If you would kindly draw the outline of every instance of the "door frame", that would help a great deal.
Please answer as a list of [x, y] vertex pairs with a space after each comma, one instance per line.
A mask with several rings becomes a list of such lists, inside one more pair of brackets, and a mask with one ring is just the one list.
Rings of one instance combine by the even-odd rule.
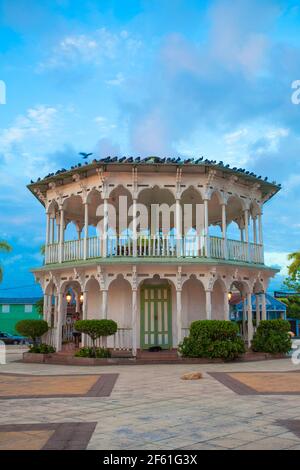
[[[167, 302], [167, 311], [168, 319], [167, 323], [168, 327], [168, 343], [164, 345], [157, 345], [164, 349], [172, 349], [173, 340], [172, 329], [172, 288], [170, 284], [157, 284], [153, 285], [149, 284], [141, 285], [140, 292], [140, 349], [147, 349], [151, 346], [145, 344], [145, 290], [153, 288], [156, 292], [159, 289], [167, 289], [167, 293], [168, 297]], [[158, 299], [155, 298], [155, 310], [156, 308]], [[158, 329], [156, 333], [158, 335]]]

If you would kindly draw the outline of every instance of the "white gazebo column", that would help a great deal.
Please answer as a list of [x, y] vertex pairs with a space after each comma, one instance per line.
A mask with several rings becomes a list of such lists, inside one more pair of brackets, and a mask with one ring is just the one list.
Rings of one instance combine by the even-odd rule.
[[133, 237], [133, 256], [136, 257], [137, 255], [137, 202], [136, 198], [133, 198], [133, 217], [132, 221]]
[[46, 215], [46, 236], [45, 240], [46, 242], [46, 247], [50, 242], [50, 214], [47, 210]]
[[181, 242], [182, 236], [181, 209], [180, 198], [176, 198], [175, 209], [175, 219], [176, 239], [176, 253], [177, 257], [181, 257]]
[[63, 298], [63, 293], [59, 293], [58, 295], [57, 310], [57, 314], [56, 335], [56, 340], [55, 345], [56, 351], [60, 351], [62, 348], [62, 335], [63, 315], [63, 309], [64, 305]]
[[228, 296], [228, 291], [224, 292], [224, 320], [230, 320], [230, 308]]
[[256, 245], [257, 241], [257, 231], [256, 216], [254, 216], [252, 217], [253, 225], [253, 241]]
[[89, 225], [88, 216], [88, 203], [89, 202], [85, 201], [84, 206], [84, 233], [83, 258], [86, 260], [88, 257], [88, 223]]
[[49, 315], [48, 309], [49, 307], [49, 298], [48, 294], [45, 293], [43, 297], [43, 320], [47, 321], [48, 325], [49, 323], [48, 317]]
[[242, 328], [244, 340], [246, 337], [246, 320], [247, 312], [246, 297], [242, 297], [242, 303], [243, 301], [242, 308]]
[[251, 293], [248, 293], [247, 296], [247, 311], [248, 329], [248, 347], [251, 347], [251, 343], [253, 338], [253, 319], [252, 310]]
[[54, 216], [50, 219], [51, 221], [51, 234], [50, 243], [53, 244], [54, 244], [55, 240], [55, 218]]
[[60, 264], [63, 260], [63, 254], [64, 236], [64, 210], [62, 207], [60, 210], [60, 221], [59, 228], [60, 226], [59, 235], [59, 262]]
[[[87, 319], [88, 305], [88, 292], [86, 289], [83, 293], [83, 297], [82, 312], [82, 319], [85, 320]], [[82, 334], [82, 338], [81, 341], [82, 347], [86, 347], [87, 345], [87, 336], [86, 334]]]
[[223, 254], [225, 259], [228, 259], [227, 237], [227, 230], [226, 211], [226, 206], [225, 202], [223, 202], [221, 208], [222, 206], [222, 228], [223, 246]]
[[207, 320], [211, 320], [212, 315], [211, 314], [211, 290], [206, 290], [206, 316]]
[[258, 221], [258, 243], [261, 245], [263, 245], [263, 236], [262, 219], [262, 212], [260, 212], [257, 217]]
[[182, 339], [182, 290], [181, 286], [177, 286], [176, 291], [176, 313], [177, 333], [177, 344], [178, 346]]
[[256, 328], [258, 327], [261, 319], [260, 317], [261, 313], [260, 314], [260, 309], [259, 294], [256, 293], [255, 296], [255, 301], [256, 317]]
[[205, 255], [206, 257], [210, 257], [210, 249], [209, 230], [209, 225], [208, 206], [208, 199], [204, 199], [204, 237]]
[[135, 286], [133, 287], [132, 288], [132, 355], [136, 357], [137, 345], [137, 287]]
[[245, 209], [244, 214], [245, 232], [245, 243], [247, 244], [246, 251], [247, 249], [246, 256], [246, 260], [249, 261], [250, 259], [249, 239], [249, 213], [248, 209]]
[[263, 240], [263, 236], [262, 217], [262, 212], [260, 212], [257, 217], [258, 221], [258, 243], [260, 246], [261, 253], [260, 254], [261, 259], [261, 263], [264, 263], [264, 255]]
[[104, 207], [103, 228], [103, 244], [102, 255], [103, 257], [107, 257], [107, 252], [108, 232], [108, 199], [105, 195], [104, 199], [104, 203], [103, 201]]
[[261, 293], [261, 297], [262, 311], [262, 320], [267, 320], [267, 316], [266, 303], [266, 297], [265, 293]]
[[107, 319], [108, 313], [108, 291], [107, 289], [103, 289], [102, 292], [102, 317], [103, 319]]

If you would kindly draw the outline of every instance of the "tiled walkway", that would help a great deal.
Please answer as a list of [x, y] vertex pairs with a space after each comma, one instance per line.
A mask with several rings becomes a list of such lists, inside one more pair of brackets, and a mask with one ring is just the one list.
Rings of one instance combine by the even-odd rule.
[[[89, 434], [85, 444], [88, 449], [223, 449], [300, 449], [300, 394], [287, 394], [292, 386], [293, 392], [300, 393], [299, 379], [300, 366], [294, 366], [290, 359], [249, 363], [190, 365], [166, 365], [91, 367], [12, 363], [0, 367], [0, 373], [29, 374], [35, 377], [63, 375], [90, 376], [109, 374], [119, 374], [110, 396], [101, 396], [18, 398], [0, 399], [0, 425], [31, 425], [31, 433], [26, 442], [34, 448], [43, 448], [53, 436], [49, 427], [40, 428], [35, 441], [33, 424], [63, 424], [86, 423]], [[240, 394], [209, 373], [229, 373], [235, 381], [255, 391], [249, 394]], [[185, 381], [180, 379], [182, 374], [194, 371], [202, 371], [204, 376], [201, 380]], [[11, 444], [11, 440], [5, 437], [4, 428], [0, 428], [0, 448]], [[280, 394], [270, 395], [270, 374], [261, 374], [261, 372], [274, 372], [272, 385]], [[23, 432], [21, 427], [11, 428], [5, 432]], [[89, 429], [97, 423], [93, 433]], [[299, 370], [287, 374], [278, 373]]]

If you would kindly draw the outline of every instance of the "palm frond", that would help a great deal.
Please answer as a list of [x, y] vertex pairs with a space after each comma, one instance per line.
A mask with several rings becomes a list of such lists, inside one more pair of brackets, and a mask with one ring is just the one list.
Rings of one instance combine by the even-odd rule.
[[3, 240], [0, 240], [0, 252], [11, 252], [12, 250], [12, 249], [11, 245], [7, 242]]

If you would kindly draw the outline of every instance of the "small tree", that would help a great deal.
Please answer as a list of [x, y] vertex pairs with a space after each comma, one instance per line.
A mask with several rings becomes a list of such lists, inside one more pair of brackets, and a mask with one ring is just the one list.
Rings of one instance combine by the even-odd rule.
[[274, 320], [263, 320], [260, 322], [256, 332], [253, 338], [252, 345], [252, 349], [255, 351], [270, 353], [274, 354], [279, 353], [288, 353], [291, 349], [292, 344], [291, 337], [289, 333], [290, 329], [290, 325], [288, 321], [280, 319]]
[[15, 327], [18, 333], [22, 335], [23, 336], [31, 338], [35, 346], [37, 342], [38, 337], [39, 338], [48, 331], [48, 324], [47, 322], [43, 320], [28, 319], [26, 320], [22, 320], [17, 323]]
[[117, 330], [117, 323], [112, 320], [104, 319], [98, 320], [93, 319], [89, 320], [79, 320], [75, 322], [74, 326], [76, 330], [82, 333], [86, 334], [90, 337], [92, 342], [93, 356], [96, 357], [96, 349], [95, 342], [98, 338], [102, 337], [106, 337], [115, 334]]

